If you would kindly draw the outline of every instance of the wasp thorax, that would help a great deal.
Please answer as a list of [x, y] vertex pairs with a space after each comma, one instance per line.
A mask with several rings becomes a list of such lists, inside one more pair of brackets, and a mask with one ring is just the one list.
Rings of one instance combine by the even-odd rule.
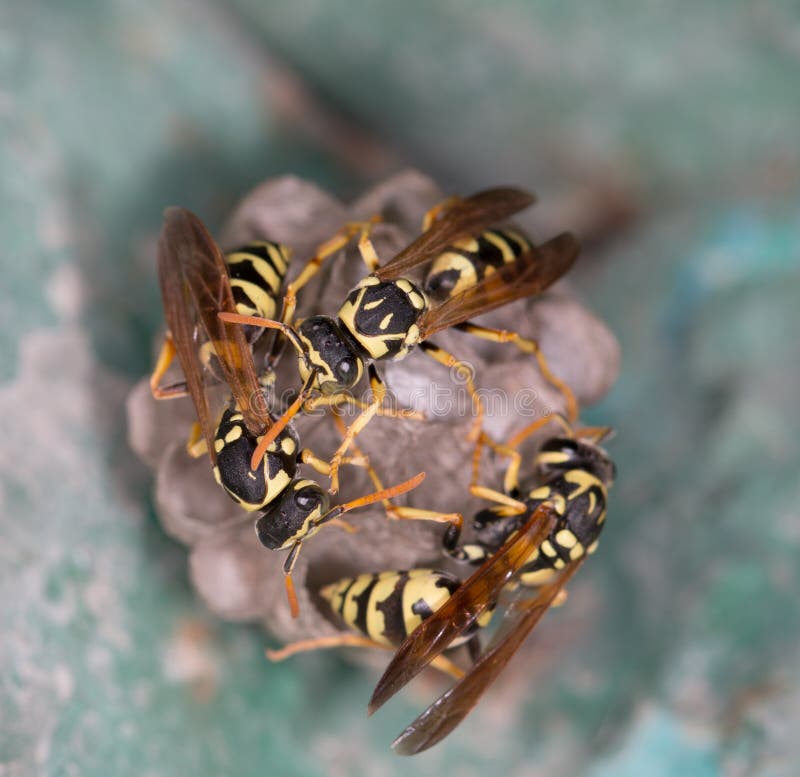
[[338, 325], [332, 318], [323, 316], [313, 316], [303, 321], [298, 328], [298, 334], [306, 350], [307, 364], [301, 359], [300, 371], [303, 381], [308, 377], [310, 367], [318, 369], [315, 386], [325, 394], [331, 394], [350, 389], [357, 384], [363, 373], [362, 360]]
[[616, 473], [616, 467], [605, 451], [595, 444], [568, 437], [556, 437], [548, 440], [542, 445], [536, 457], [536, 467], [540, 474], [546, 478], [575, 469], [579, 469], [592, 473], [608, 487], [613, 483]]
[[517, 530], [524, 524], [526, 516], [508, 516], [501, 510], [494, 508], [487, 508], [475, 513], [472, 523], [475, 540], [488, 547], [499, 547], [513, 531]]
[[261, 543], [270, 549], [288, 548], [296, 542], [312, 535], [318, 528], [318, 519], [329, 510], [329, 500], [327, 495], [317, 483], [309, 480], [299, 480], [292, 483], [276, 501], [268, 507], [256, 523], [256, 532]]
[[221, 418], [214, 441], [216, 458], [214, 472], [216, 480], [235, 501], [248, 511], [259, 510], [276, 498], [291, 481], [295, 474], [299, 442], [297, 436], [291, 427], [286, 427], [269, 446], [260, 466], [256, 472], [250, 468], [251, 459], [260, 439], [248, 433], [242, 413], [236, 409], [228, 409]]
[[339, 324], [371, 359], [399, 359], [404, 357], [412, 347], [419, 342], [420, 336], [418, 320], [428, 306], [425, 296], [420, 289], [407, 279], [381, 282], [374, 276], [367, 276], [351, 291], [338, 314]]

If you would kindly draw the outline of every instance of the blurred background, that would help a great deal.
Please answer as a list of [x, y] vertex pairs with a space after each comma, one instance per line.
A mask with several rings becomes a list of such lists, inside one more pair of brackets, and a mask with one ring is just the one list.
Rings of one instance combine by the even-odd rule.
[[[789, 0], [562, 3], [534, 0], [355, 3], [344, 0], [120, 0], [60, 2], [0, 0], [0, 429], [0, 775], [376, 775], [403, 774], [614, 775], [796, 775], [800, 767], [800, 613], [797, 606], [800, 560], [797, 387], [800, 368], [800, 105], [800, 10]], [[214, 230], [249, 188], [270, 176], [294, 172], [348, 200], [379, 178], [408, 166], [417, 166], [454, 192], [513, 182], [538, 192], [542, 222], [577, 229], [588, 241], [575, 282], [585, 302], [609, 322], [622, 343], [623, 373], [613, 393], [586, 417], [619, 428], [610, 448], [620, 467], [603, 544], [574, 585], [581, 611], [554, 613], [540, 630], [536, 664], [519, 657], [517, 684], [492, 695], [444, 745], [409, 762], [392, 756], [387, 744], [433, 695], [432, 686], [416, 686], [368, 721], [364, 709], [375, 676], [327, 653], [273, 667], [262, 658], [266, 636], [255, 627], [225, 624], [207, 614], [188, 585], [186, 551], [163, 535], [153, 513], [151, 480], [125, 444], [124, 399], [131, 385], [150, 368], [152, 341], [163, 324], [153, 252], [164, 206], [177, 203], [197, 211]]]

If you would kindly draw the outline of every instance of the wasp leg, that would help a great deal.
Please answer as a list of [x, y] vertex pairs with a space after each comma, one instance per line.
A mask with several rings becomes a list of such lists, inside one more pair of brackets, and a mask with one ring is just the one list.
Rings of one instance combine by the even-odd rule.
[[[345, 393], [328, 396], [319, 395], [309, 398], [304, 405], [304, 412], [310, 413], [319, 407], [330, 407], [334, 409], [342, 405], [348, 405], [363, 411], [371, 408], [371, 403], [364, 402]], [[392, 417], [420, 421], [425, 420], [424, 414], [410, 409], [387, 407], [380, 405], [375, 412], [375, 416]]]
[[200, 458], [208, 452], [208, 448], [205, 437], [203, 435], [199, 422], [194, 422], [191, 427], [189, 437], [186, 444], [187, 453], [193, 458]]
[[359, 252], [363, 261], [371, 273], [376, 272], [380, 266], [380, 262], [373, 244], [369, 236], [369, 228], [362, 229], [358, 244]]
[[333, 518], [326, 522], [328, 526], [335, 526], [343, 530], [347, 533], [352, 534], [358, 533], [358, 528], [354, 526], [345, 520], [341, 518]]
[[[320, 458], [308, 449], [305, 449], [300, 453], [299, 458], [302, 463], [308, 464], [317, 472], [325, 476], [329, 476], [331, 467], [330, 463]], [[362, 467], [367, 469], [371, 468], [367, 457], [359, 452], [355, 456], [343, 457], [340, 463]]]
[[338, 480], [338, 470], [344, 456], [356, 437], [376, 414], [379, 408], [383, 403], [387, 394], [386, 386], [380, 378], [373, 365], [369, 365], [369, 379], [372, 392], [372, 400], [362, 412], [346, 430], [343, 436], [343, 440], [331, 460], [331, 471], [330, 475], [331, 483], [329, 490], [331, 494], [337, 493], [339, 485]]
[[[364, 461], [364, 466], [376, 491], [380, 491], [384, 490], [384, 486], [377, 472], [372, 465], [369, 459], [361, 450], [353, 440], [350, 445], [356, 457], [361, 457]], [[332, 407], [332, 417], [334, 424], [342, 437], [343, 439], [347, 433], [347, 428], [336, 407]], [[390, 500], [384, 500], [382, 503], [388, 518], [390, 513], [395, 507]]]
[[388, 518], [396, 520], [426, 520], [441, 523], [445, 523], [449, 524], [447, 534], [459, 537], [463, 526], [464, 518], [460, 513], [446, 513], [419, 508], [403, 507], [393, 505], [389, 505], [386, 509]]
[[[266, 650], [266, 657], [273, 662], [279, 662], [297, 654], [322, 649], [327, 649], [339, 647], [365, 647], [393, 651], [394, 647], [381, 644], [361, 635], [349, 634], [341, 634], [332, 636], [316, 638], [294, 642], [279, 650]], [[450, 660], [442, 656], [438, 656], [431, 664], [431, 666], [455, 679], [459, 679], [464, 676], [464, 671]]]
[[578, 418], [578, 404], [572, 389], [552, 372], [538, 344], [535, 340], [523, 337], [515, 332], [481, 326], [468, 322], [454, 326], [454, 328], [480, 338], [494, 342], [507, 343], [512, 343], [524, 353], [533, 354], [543, 377], [564, 396], [567, 409], [567, 415], [571, 422]]
[[[403, 507], [392, 504], [390, 500], [384, 500], [383, 505], [388, 519], [397, 520], [427, 520], [451, 524], [447, 532], [453, 531], [460, 535], [464, 519], [460, 513], [446, 513], [418, 508]], [[350, 445], [356, 456], [366, 461], [365, 467], [376, 490], [381, 491], [385, 489], [379, 476], [369, 461], [353, 440]], [[335, 411], [333, 415], [334, 422], [343, 437], [348, 433], [341, 416]]]
[[[519, 470], [522, 458], [518, 451], [510, 446], [497, 443], [486, 435], [482, 434], [473, 452], [472, 473], [469, 492], [474, 496], [498, 503], [520, 512], [524, 510], [524, 504], [510, 496], [519, 493]], [[504, 481], [504, 494], [500, 492], [478, 485], [481, 453], [484, 443], [497, 454], [511, 459], [506, 471]], [[519, 510], [522, 505], [523, 510]]]
[[475, 486], [470, 488], [470, 493], [477, 498], [487, 500], [510, 509], [509, 515], [523, 514], [527, 509], [525, 503], [515, 499], [499, 491], [482, 486]]
[[178, 398], [188, 395], [188, 390], [185, 381], [181, 381], [165, 386], [159, 385], [175, 357], [176, 351], [171, 335], [167, 333], [149, 381], [152, 396], [158, 400]]
[[291, 421], [300, 410], [310, 394], [317, 373], [312, 370], [304, 384], [299, 395], [280, 417], [268, 429], [266, 433], [262, 436], [251, 457], [251, 467], [253, 471], [257, 470], [267, 452], [268, 447], [272, 442]]
[[466, 644], [470, 658], [473, 664], [477, 662], [480, 657], [482, 650], [479, 635], [475, 634]]
[[560, 414], [554, 414], [541, 417], [528, 425], [511, 437], [506, 443], [504, 447], [515, 449], [519, 447], [523, 441], [547, 424], [554, 421], [561, 425], [567, 436], [574, 437], [575, 435], [569, 422]]
[[424, 217], [422, 225], [422, 231], [426, 232], [439, 217], [442, 212], [447, 210], [462, 201], [462, 198], [456, 195], [454, 195], [447, 198], [427, 211]]
[[472, 406], [472, 411], [475, 415], [475, 420], [469, 438], [476, 441], [480, 438], [484, 413], [483, 404], [474, 384], [471, 366], [459, 360], [453, 355], [428, 341], [424, 341], [419, 344], [421, 351], [441, 364], [451, 369], [455, 368], [458, 374], [463, 381], [471, 400]]
[[365, 222], [350, 222], [346, 224], [331, 237], [318, 247], [296, 279], [288, 284], [284, 297], [281, 321], [286, 324], [292, 324], [296, 307], [298, 293], [320, 270], [323, 262], [343, 249], [360, 232], [363, 240], [368, 233], [372, 226], [380, 220], [380, 216], [374, 216]]

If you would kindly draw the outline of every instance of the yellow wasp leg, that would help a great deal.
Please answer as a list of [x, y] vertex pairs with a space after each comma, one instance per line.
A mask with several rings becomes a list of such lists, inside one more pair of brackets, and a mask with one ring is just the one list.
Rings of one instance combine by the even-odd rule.
[[357, 234], [361, 233], [363, 239], [368, 233], [372, 226], [380, 220], [380, 216], [374, 216], [365, 222], [350, 222], [346, 224], [331, 237], [318, 247], [296, 279], [288, 284], [284, 297], [283, 308], [281, 319], [284, 324], [292, 324], [296, 307], [298, 293], [320, 270], [323, 262], [343, 249]]
[[454, 328], [480, 338], [499, 343], [512, 343], [522, 352], [534, 355], [540, 371], [544, 378], [564, 396], [567, 408], [567, 416], [572, 423], [577, 419], [579, 410], [577, 401], [571, 388], [551, 371], [536, 341], [522, 336], [515, 332], [481, 326], [468, 322], [454, 326]]
[[160, 384], [176, 354], [176, 350], [171, 335], [167, 333], [149, 381], [152, 396], [157, 400], [171, 399], [186, 396], [188, 392], [184, 381], [164, 388]]
[[426, 213], [423, 220], [422, 229], [423, 233], [427, 231], [442, 212], [448, 210], [461, 201], [461, 197], [454, 195], [447, 198], [430, 209]]
[[346, 452], [357, 436], [377, 413], [378, 409], [384, 402], [387, 392], [385, 385], [378, 375], [372, 364], [369, 368], [370, 384], [372, 391], [372, 400], [356, 419], [346, 430], [343, 436], [343, 440], [331, 460], [331, 471], [330, 475], [331, 485], [329, 491], [332, 495], [338, 492], [338, 469]]
[[207, 453], [208, 449], [205, 437], [202, 434], [201, 428], [199, 422], [194, 422], [191, 427], [189, 437], [186, 444], [187, 453], [193, 458], [199, 458]]
[[566, 435], [573, 438], [575, 435], [569, 422], [560, 414], [554, 414], [541, 417], [534, 421], [512, 436], [506, 443], [504, 447], [514, 449], [518, 448], [524, 440], [547, 424], [554, 421], [561, 425]]
[[[472, 473], [470, 488], [470, 492], [473, 496], [495, 502], [513, 509], [517, 513], [525, 512], [525, 504], [507, 495], [517, 491], [519, 484], [519, 470], [521, 463], [521, 455], [512, 447], [496, 443], [488, 435], [482, 434], [473, 452]], [[484, 444], [500, 455], [511, 459], [504, 478], [504, 493], [479, 485], [478, 480], [482, 448]]]
[[[366, 403], [346, 393], [327, 396], [319, 395], [309, 398], [304, 405], [304, 411], [309, 414], [319, 407], [328, 407], [335, 408], [345, 404], [363, 410], [369, 409], [372, 403]], [[379, 406], [374, 414], [384, 417], [393, 417], [414, 420], [425, 420], [424, 414], [410, 409]]]
[[396, 520], [427, 520], [442, 523], [447, 523], [456, 526], [459, 532], [463, 525], [463, 516], [459, 513], [446, 513], [419, 508], [403, 507], [394, 505], [390, 505], [387, 509], [389, 517]]
[[453, 355], [428, 341], [424, 341], [419, 344], [421, 351], [436, 361], [450, 369], [455, 368], [464, 381], [465, 386], [470, 396], [473, 411], [476, 417], [469, 438], [477, 441], [480, 438], [484, 413], [483, 404], [478, 394], [472, 378], [472, 368], [467, 364], [459, 360]]
[[[266, 657], [273, 662], [279, 662], [299, 653], [308, 652], [320, 649], [327, 649], [339, 647], [366, 647], [394, 651], [395, 647], [381, 644], [361, 635], [351, 634], [341, 634], [327, 637], [322, 637], [294, 642], [279, 650], [266, 650]], [[464, 671], [450, 660], [442, 656], [438, 656], [430, 665], [436, 669], [458, 680], [464, 676]]]
[[350, 534], [358, 533], [358, 529], [354, 526], [345, 520], [341, 518], [333, 518], [326, 522], [326, 526], [335, 526], [342, 529], [346, 532]]
[[[446, 513], [418, 508], [403, 507], [392, 504], [390, 500], [384, 500], [383, 505], [388, 518], [396, 520], [428, 520], [451, 524], [457, 527], [459, 534], [463, 525], [463, 516], [458, 513]], [[378, 474], [367, 458], [353, 441], [350, 446], [355, 454], [366, 461], [365, 467], [377, 492], [385, 489]], [[343, 437], [348, 433], [341, 416], [334, 412], [333, 417], [334, 422]]]
[[379, 269], [380, 263], [377, 253], [369, 237], [369, 230], [370, 222], [366, 227], [362, 229], [358, 244], [359, 252], [363, 261], [372, 274]]
[[[318, 457], [309, 450], [305, 448], [300, 455], [300, 460], [304, 463], [308, 464], [317, 472], [325, 476], [329, 476], [331, 467], [330, 463]], [[370, 468], [369, 462], [367, 458], [359, 453], [359, 455], [348, 457], [343, 457], [340, 463], [369, 468]]]

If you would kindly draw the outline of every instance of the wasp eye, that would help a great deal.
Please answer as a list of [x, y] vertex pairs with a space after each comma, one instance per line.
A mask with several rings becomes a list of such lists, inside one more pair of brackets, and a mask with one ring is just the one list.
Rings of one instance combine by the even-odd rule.
[[294, 500], [297, 507], [306, 512], [310, 512], [316, 508], [322, 501], [320, 490], [318, 487], [307, 486], [297, 491], [294, 495]]
[[357, 369], [356, 359], [350, 357], [346, 357], [338, 362], [335, 369], [337, 379], [344, 383], [348, 383], [356, 373]]

